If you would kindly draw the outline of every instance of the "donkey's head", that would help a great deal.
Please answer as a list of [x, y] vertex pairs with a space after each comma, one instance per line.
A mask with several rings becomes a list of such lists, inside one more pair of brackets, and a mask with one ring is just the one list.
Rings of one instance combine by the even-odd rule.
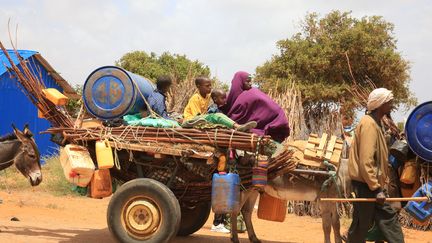
[[16, 167], [25, 177], [29, 178], [30, 182], [32, 186], [36, 186], [41, 183], [42, 179], [41, 167], [40, 162], [40, 155], [34, 140], [33, 135], [26, 124], [23, 131], [21, 131], [14, 126], [13, 126], [15, 134], [17, 138], [21, 143], [19, 149], [16, 154], [14, 163]]

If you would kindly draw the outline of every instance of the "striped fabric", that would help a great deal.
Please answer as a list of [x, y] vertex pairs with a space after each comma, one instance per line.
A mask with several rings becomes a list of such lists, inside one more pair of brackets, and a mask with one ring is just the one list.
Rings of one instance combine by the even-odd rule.
[[252, 170], [252, 185], [253, 185], [257, 187], [264, 187], [267, 183], [267, 170], [268, 162], [266, 161], [258, 161], [258, 166], [253, 167]]

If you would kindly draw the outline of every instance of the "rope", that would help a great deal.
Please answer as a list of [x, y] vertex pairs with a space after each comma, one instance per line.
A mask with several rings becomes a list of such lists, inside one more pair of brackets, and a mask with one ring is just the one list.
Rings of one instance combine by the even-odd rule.
[[[429, 186], [429, 169], [431, 166], [426, 162], [420, 165], [421, 167], [421, 171], [420, 169], [421, 175], [420, 174], [421, 187], [419, 188], [423, 188], [424, 186], [426, 197], [428, 197], [428, 201], [431, 202], [432, 200], [432, 194], [431, 190], [432, 190]], [[426, 167], [426, 174], [424, 171], [424, 167]], [[416, 159], [416, 163], [418, 160], [418, 156]]]
[[[219, 150], [219, 148], [217, 144], [217, 136], [218, 128], [215, 129], [214, 141], [214, 145], [217, 150]], [[208, 133], [206, 132], [208, 136], [209, 137]]]
[[338, 180], [337, 171], [335, 171], [335, 166], [331, 164], [326, 160], [325, 159], [323, 163], [324, 163], [329, 171], [329, 178], [324, 181], [321, 187], [321, 189], [320, 193], [325, 192], [328, 190], [331, 185], [332, 182], [334, 182], [339, 197], [343, 197], [342, 196], [339, 186], [338, 188]]
[[165, 119], [165, 118], [162, 117], [151, 109], [151, 107], [142, 93], [138, 85], [134, 79], [132, 79], [133, 83], [138, 91], [146, 106], [151, 115], [149, 116], [153, 117]]
[[235, 130], [232, 130], [232, 131], [229, 141], [228, 148], [231, 149], [232, 147], [232, 140]]
[[[117, 170], [121, 170], [120, 162], [118, 156], [117, 150], [118, 149], [114, 148], [114, 163]], [[116, 143], [113, 144], [116, 146]]]
[[17, 153], [12, 159], [5, 162], [1, 162], [0, 165], [2, 165], [7, 164], [12, 162], [13, 164], [13, 162], [17, 157], [23, 153], [24, 153], [24, 151], [20, 151], [22, 152]]

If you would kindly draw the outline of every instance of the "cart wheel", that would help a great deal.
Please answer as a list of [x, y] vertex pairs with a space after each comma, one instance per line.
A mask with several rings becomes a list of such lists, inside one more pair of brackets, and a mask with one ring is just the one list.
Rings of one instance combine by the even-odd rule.
[[206, 202], [200, 203], [192, 206], [184, 205], [181, 206], [181, 221], [179, 230], [177, 235], [182, 236], [186, 236], [194, 233], [200, 229], [206, 222], [209, 216], [211, 207], [211, 203]]
[[179, 226], [181, 215], [180, 207], [178, 201], [170, 189], [163, 184], [152, 179], [143, 178], [145, 179], [134, 179], [122, 185], [112, 197], [108, 206], [107, 215], [108, 228], [117, 240], [121, 242], [167, 242], [176, 236]]

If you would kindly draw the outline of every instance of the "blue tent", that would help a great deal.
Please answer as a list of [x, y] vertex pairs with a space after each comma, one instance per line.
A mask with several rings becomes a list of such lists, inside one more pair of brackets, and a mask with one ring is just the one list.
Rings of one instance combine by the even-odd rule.
[[[38, 118], [37, 109], [31, 102], [19, 87], [17, 79], [7, 71], [6, 66], [10, 67], [10, 63], [2, 51], [0, 51], [0, 136], [12, 132], [11, 123], [15, 124], [17, 128], [22, 129], [27, 122], [32, 132], [34, 133], [34, 137], [42, 156], [46, 156], [56, 153], [58, 146], [50, 141], [50, 135], [44, 134], [38, 134], [51, 126], [47, 120]], [[76, 98], [76, 94], [73, 89], [49, 64], [38, 52], [25, 50], [18, 50], [19, 56], [26, 60], [29, 67], [36, 73], [38, 77], [42, 77], [43, 82], [47, 88], [55, 88], [62, 92], [67, 96], [71, 98]], [[19, 64], [18, 58], [13, 50], [8, 50], [8, 53], [11, 57], [15, 65]]]

